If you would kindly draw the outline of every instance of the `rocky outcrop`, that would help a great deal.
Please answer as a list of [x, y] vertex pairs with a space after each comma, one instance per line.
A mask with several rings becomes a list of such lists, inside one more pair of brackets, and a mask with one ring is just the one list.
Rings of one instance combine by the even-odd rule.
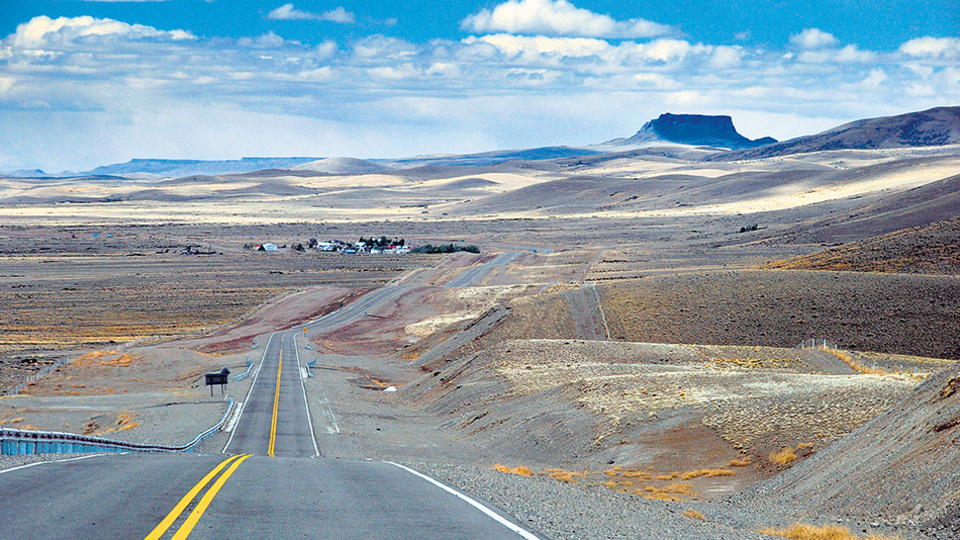
[[624, 146], [638, 145], [655, 142], [667, 142], [679, 144], [735, 149], [751, 148], [776, 143], [776, 139], [766, 137], [755, 140], [749, 139], [738, 133], [730, 116], [721, 115], [715, 116], [688, 114], [678, 114], [664, 113], [659, 117], [646, 123], [634, 136], [626, 139], [616, 139], [605, 144]]

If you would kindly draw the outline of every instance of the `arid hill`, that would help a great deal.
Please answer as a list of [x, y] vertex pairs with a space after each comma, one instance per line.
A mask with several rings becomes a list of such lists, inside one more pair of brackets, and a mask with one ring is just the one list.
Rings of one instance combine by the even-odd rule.
[[737, 160], [766, 158], [804, 153], [844, 149], [882, 149], [960, 144], [960, 107], [939, 107], [923, 111], [888, 117], [883, 117], [854, 121], [815, 135], [797, 138], [763, 147], [733, 152], [709, 158], [711, 160]]
[[901, 403], [863, 426], [843, 439], [779, 476], [748, 489], [742, 497], [750, 503], [761, 505], [778, 504], [800, 509], [811, 515], [842, 515], [872, 519], [883, 518], [919, 525], [919, 529], [936, 538], [955, 539], [960, 535], [960, 470], [956, 467], [960, 454], [960, 363], [931, 377]]
[[863, 241], [846, 244], [814, 254], [773, 262], [762, 267], [769, 269], [829, 270], [838, 271], [876, 272], [951, 275], [960, 274], [960, 218], [954, 218], [923, 227], [910, 228], [883, 235]]

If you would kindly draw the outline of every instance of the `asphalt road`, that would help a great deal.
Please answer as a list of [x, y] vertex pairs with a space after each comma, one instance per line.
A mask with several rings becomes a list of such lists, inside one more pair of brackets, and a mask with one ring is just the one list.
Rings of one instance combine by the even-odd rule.
[[443, 288], [456, 288], [473, 286], [478, 280], [487, 274], [493, 269], [508, 264], [524, 253], [516, 251], [505, 252], [500, 254], [490, 261], [482, 265], [476, 265], [465, 270], [445, 284]]
[[[0, 474], [0, 487], [3, 493], [0, 527], [0, 537], [15, 539], [96, 539], [178, 538], [205, 539], [290, 539], [297, 538], [342, 539], [375, 538], [412, 539], [514, 539], [523, 537], [456, 497], [390, 463], [339, 461], [252, 456], [230, 470], [242, 457], [234, 458], [191, 498], [178, 515], [170, 512], [205, 476], [229, 458], [223, 455], [163, 454], [131, 454], [119, 456], [96, 456], [68, 462], [54, 462]], [[206, 506], [202, 507], [207, 493], [229, 474]], [[195, 519], [190, 518], [200, 509], [204, 511]]]
[[[0, 538], [36, 539], [223, 539], [244, 538], [282, 540], [298, 538], [339, 539], [497, 539], [536, 538], [501, 513], [412, 470], [392, 463], [325, 459], [316, 442], [303, 385], [296, 336], [304, 332], [302, 327], [273, 334], [265, 346], [263, 359], [223, 454], [137, 454], [76, 457], [67, 461], [43, 463], [0, 472]], [[305, 326], [312, 330], [333, 330], [364, 316], [366, 310], [403, 292], [404, 287], [390, 286], [371, 293], [340, 310]]]

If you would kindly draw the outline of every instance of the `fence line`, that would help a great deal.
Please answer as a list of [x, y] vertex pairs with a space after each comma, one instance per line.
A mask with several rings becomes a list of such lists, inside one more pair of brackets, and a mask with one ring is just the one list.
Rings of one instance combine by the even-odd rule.
[[28, 376], [20, 383], [10, 389], [7, 395], [14, 395], [18, 394], [28, 385], [36, 382], [53, 372], [57, 369], [71, 363], [72, 358], [59, 358], [52, 364], [44, 367], [35, 373]]
[[801, 349], [811, 349], [830, 350], [834, 351], [839, 350], [839, 346], [836, 344], [823, 339], [815, 339], [804, 340], [797, 346], [794, 348]]

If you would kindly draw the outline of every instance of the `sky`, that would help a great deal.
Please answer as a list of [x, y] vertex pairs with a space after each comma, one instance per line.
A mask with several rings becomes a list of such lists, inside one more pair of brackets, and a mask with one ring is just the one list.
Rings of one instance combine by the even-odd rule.
[[631, 135], [662, 112], [730, 115], [744, 136], [785, 139], [814, 133], [857, 119], [960, 104], [960, 13], [954, 0], [679, 0], [670, 2], [607, 0], [341, 0], [0, 0], [0, 171], [39, 168], [49, 172], [78, 171], [137, 158], [196, 159], [285, 156], [382, 158], [560, 145], [585, 145]]

